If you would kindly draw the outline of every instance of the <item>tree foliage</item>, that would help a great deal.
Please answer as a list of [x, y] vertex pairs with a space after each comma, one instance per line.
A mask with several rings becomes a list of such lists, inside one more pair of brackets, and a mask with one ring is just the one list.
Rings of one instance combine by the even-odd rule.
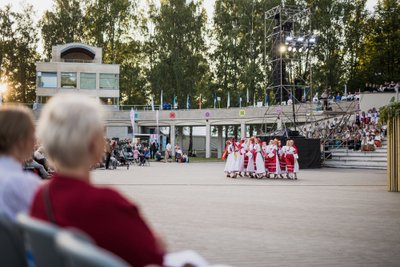
[[[41, 60], [48, 60], [51, 55], [52, 46], [72, 42], [82, 42], [103, 48], [103, 62], [120, 64], [120, 99], [123, 104], [149, 104], [151, 94], [158, 104], [162, 90], [164, 102], [172, 102], [175, 95], [181, 108], [185, 107], [188, 94], [193, 107], [201, 96], [203, 107], [212, 107], [215, 95], [221, 97], [223, 107], [229, 91], [232, 106], [238, 106], [240, 96], [244, 106], [249, 94], [249, 103], [262, 100], [272, 79], [271, 68], [264, 64], [270, 55], [263, 52], [271, 49], [265, 39], [264, 15], [267, 10], [281, 3], [280, 0], [215, 0], [213, 18], [207, 17], [201, 0], [147, 0], [145, 9], [132, 0], [90, 0], [86, 1], [70, 0], [53, 0], [53, 7], [45, 12], [37, 25], [33, 19], [34, 11], [29, 6], [19, 13], [6, 6], [0, 10], [0, 63], [2, 80], [7, 80], [11, 87], [7, 100], [30, 102], [34, 100], [35, 74], [35, 62], [40, 60], [37, 50], [39, 39], [42, 39], [44, 53]], [[373, 12], [366, 10], [366, 0], [286, 0], [286, 5], [294, 4], [311, 9], [311, 18], [305, 22], [317, 36], [318, 43], [313, 51], [305, 55], [295, 68], [295, 75], [309, 81], [311, 73], [304, 68], [304, 62], [312, 62], [314, 88], [330, 88], [331, 92], [342, 91], [345, 84], [353, 91], [363, 88], [364, 82], [377, 83], [400, 80], [400, 5], [398, 0], [380, 0]]]

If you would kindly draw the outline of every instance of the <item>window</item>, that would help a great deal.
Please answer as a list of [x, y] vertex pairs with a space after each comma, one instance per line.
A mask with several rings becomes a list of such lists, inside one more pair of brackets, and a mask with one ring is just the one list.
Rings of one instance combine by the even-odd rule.
[[62, 72], [61, 75], [61, 88], [75, 88], [77, 87], [77, 83], [76, 72]]
[[96, 74], [94, 73], [81, 73], [80, 76], [80, 89], [96, 89]]
[[40, 88], [57, 88], [57, 73], [55, 72], [37, 72], [37, 86]]
[[118, 74], [100, 74], [100, 89], [117, 89], [119, 88], [118, 83]]

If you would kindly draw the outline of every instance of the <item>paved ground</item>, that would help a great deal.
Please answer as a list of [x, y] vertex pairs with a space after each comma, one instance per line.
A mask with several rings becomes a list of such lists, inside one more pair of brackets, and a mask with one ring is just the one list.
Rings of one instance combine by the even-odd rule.
[[243, 267], [262, 266], [400, 266], [400, 193], [387, 193], [385, 171], [375, 170], [351, 170], [331, 169], [305, 170], [300, 173], [298, 181], [282, 180], [255, 180], [247, 178], [229, 179], [223, 176], [223, 163], [193, 163], [189, 164], [163, 163], [154, 163], [149, 167], [134, 167], [129, 170], [123, 168], [113, 171], [98, 170], [94, 172], [94, 181], [99, 184], [107, 184], [115, 187], [141, 206], [142, 211], [148, 220], [166, 240], [170, 252], [191, 248], [203, 255], [212, 263], [224, 263]]

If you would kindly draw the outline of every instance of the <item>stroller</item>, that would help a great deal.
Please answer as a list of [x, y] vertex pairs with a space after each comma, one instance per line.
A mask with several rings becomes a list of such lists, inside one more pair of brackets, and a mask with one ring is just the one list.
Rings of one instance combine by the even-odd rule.
[[128, 170], [129, 168], [130, 167], [128, 166], [133, 165], [134, 161], [134, 154], [131, 147], [124, 147], [122, 150], [122, 154], [125, 160], [127, 167]]

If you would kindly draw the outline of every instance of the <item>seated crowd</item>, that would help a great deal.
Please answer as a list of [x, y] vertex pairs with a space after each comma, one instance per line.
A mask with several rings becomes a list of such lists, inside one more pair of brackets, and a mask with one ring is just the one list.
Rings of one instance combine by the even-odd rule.
[[388, 82], [387, 81], [382, 84], [372, 83], [367, 82], [365, 85], [364, 91], [375, 92], [399, 92], [400, 86], [400, 81], [396, 83], [394, 81]]
[[382, 140], [386, 135], [387, 126], [379, 123], [379, 112], [375, 107], [365, 112], [358, 112], [354, 115], [352, 120], [345, 122], [340, 122], [337, 118], [313, 125], [303, 128], [303, 134], [308, 138], [318, 138], [328, 140], [326, 144], [326, 148], [348, 147], [350, 149], [357, 151], [357, 150], [366, 151], [372, 151], [382, 146]]
[[39, 177], [30, 172], [24, 172], [22, 166], [26, 160], [31, 160], [35, 142], [35, 125], [31, 111], [24, 107], [16, 106], [0, 106], [0, 183], [0, 214], [15, 222], [17, 213], [27, 213], [33, 218], [56, 225], [62, 228], [72, 227], [82, 231], [91, 237], [98, 246], [115, 254], [133, 266], [197, 266], [185, 263], [192, 263], [192, 258], [186, 258], [182, 264], [171, 265], [167, 261], [174, 261], [174, 254], [180, 259], [179, 253], [167, 253], [163, 242], [145, 220], [138, 206], [114, 189], [105, 187], [98, 187], [92, 183], [90, 170], [103, 156], [105, 144], [104, 136], [104, 126], [102, 121], [100, 104], [91, 98], [69, 94], [59, 94], [51, 99], [43, 109], [37, 127], [36, 134], [44, 149], [38, 148], [35, 157], [44, 165], [48, 164], [38, 153], [45, 154], [55, 172], [49, 180], [41, 181]]

